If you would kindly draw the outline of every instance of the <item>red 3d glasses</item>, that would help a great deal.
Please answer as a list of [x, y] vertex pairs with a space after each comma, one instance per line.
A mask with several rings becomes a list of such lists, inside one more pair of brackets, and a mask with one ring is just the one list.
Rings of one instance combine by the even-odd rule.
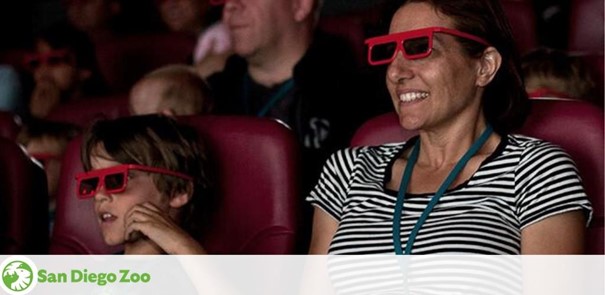
[[127, 188], [128, 180], [128, 174], [130, 170], [135, 170], [147, 172], [164, 174], [182, 178], [189, 181], [194, 180], [191, 176], [177, 172], [161, 168], [138, 165], [130, 164], [125, 164], [81, 173], [76, 176], [77, 186], [77, 196], [81, 199], [87, 199], [93, 197], [102, 186], [105, 190], [105, 192], [111, 194], [123, 192]]
[[395, 58], [398, 52], [402, 52], [403, 56], [409, 60], [425, 58], [431, 54], [433, 46], [433, 37], [434, 33], [443, 33], [475, 41], [486, 46], [490, 46], [487, 41], [477, 36], [453, 29], [442, 27], [428, 27], [420, 29], [390, 34], [366, 39], [365, 43], [368, 47], [368, 63], [371, 65], [380, 65], [392, 62]]

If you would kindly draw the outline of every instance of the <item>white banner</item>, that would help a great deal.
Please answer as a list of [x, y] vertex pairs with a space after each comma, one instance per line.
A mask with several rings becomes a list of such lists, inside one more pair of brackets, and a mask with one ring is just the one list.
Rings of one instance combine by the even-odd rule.
[[371, 255], [365, 256], [189, 256], [94, 256], [49, 256], [11, 256], [1, 255], [0, 259], [2, 272], [1, 293], [6, 294], [193, 294], [308, 294], [312, 295], [327, 294], [546, 294], [550, 295], [565, 294], [604, 295], [605, 256], [480, 256], [458, 255], [396, 256]]

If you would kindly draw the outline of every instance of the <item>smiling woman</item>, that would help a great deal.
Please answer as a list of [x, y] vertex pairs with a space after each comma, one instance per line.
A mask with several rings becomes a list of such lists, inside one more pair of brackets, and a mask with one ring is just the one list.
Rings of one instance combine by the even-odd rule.
[[198, 232], [201, 225], [200, 203], [205, 196], [209, 187], [205, 151], [196, 138], [195, 132], [177, 124], [174, 120], [164, 116], [150, 115], [130, 117], [113, 120], [97, 122], [86, 135], [82, 152], [82, 160], [85, 171], [77, 176], [77, 194], [81, 199], [94, 198], [94, 209], [105, 243], [109, 245], [124, 245], [125, 254], [202, 254], [206, 251], [193, 237], [199, 237]]
[[512, 130], [521, 126], [527, 113], [528, 98], [525, 92], [510, 27], [498, 0], [410, 0], [397, 2], [391, 22], [389, 35], [367, 39], [369, 63], [373, 65], [387, 64], [386, 85], [401, 126], [405, 129], [417, 131], [419, 135], [404, 143], [346, 149], [335, 153], [324, 167], [319, 182], [307, 198], [316, 208], [310, 253], [359, 254], [391, 253], [402, 254], [465, 253], [501, 254], [531, 254], [582, 253], [584, 229], [591, 217], [592, 209], [585, 193], [575, 165], [565, 151], [552, 144], [538, 139], [510, 134]]

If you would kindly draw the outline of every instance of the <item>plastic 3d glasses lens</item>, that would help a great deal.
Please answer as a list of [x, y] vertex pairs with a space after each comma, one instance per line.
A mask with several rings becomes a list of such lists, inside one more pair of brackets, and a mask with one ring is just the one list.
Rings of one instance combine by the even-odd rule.
[[[417, 38], [412, 38], [404, 40], [402, 44], [406, 57], [412, 58], [416, 57], [417, 58], [425, 56], [429, 54], [430, 50], [430, 46], [429, 37], [419, 37]], [[398, 45], [394, 40], [393, 42], [378, 44], [373, 45], [370, 50], [370, 59], [374, 62], [389, 61], [394, 58], [395, 54], [396, 54]]]
[[123, 192], [126, 188], [128, 184], [128, 174], [130, 170], [135, 170], [153, 173], [157, 173], [177, 177], [189, 181], [194, 181], [193, 177], [182, 173], [157, 167], [153, 167], [133, 164], [124, 164], [116, 166], [80, 173], [76, 175], [77, 185], [77, 196], [82, 199], [90, 198], [94, 196], [101, 186], [104, 188], [105, 192], [110, 194]]
[[[127, 179], [124, 173], [116, 173], [112, 174], [108, 174], [102, 177], [103, 181], [103, 186], [108, 193], [116, 193], [121, 191], [126, 188], [126, 183]], [[93, 177], [80, 180], [78, 191], [79, 197], [90, 197], [94, 195], [99, 188], [100, 181], [100, 177]]]

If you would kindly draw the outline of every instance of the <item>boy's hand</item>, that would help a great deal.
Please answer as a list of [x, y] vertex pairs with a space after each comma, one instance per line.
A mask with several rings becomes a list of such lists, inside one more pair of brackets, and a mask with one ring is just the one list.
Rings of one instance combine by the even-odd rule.
[[125, 240], [131, 240], [131, 234], [136, 235], [137, 231], [144, 235], [149, 239], [154, 242], [168, 254], [205, 254], [204, 250], [198, 242], [194, 240], [191, 236], [177, 225], [167, 213], [163, 212], [156, 206], [148, 202], [134, 206], [126, 215], [125, 224]]

